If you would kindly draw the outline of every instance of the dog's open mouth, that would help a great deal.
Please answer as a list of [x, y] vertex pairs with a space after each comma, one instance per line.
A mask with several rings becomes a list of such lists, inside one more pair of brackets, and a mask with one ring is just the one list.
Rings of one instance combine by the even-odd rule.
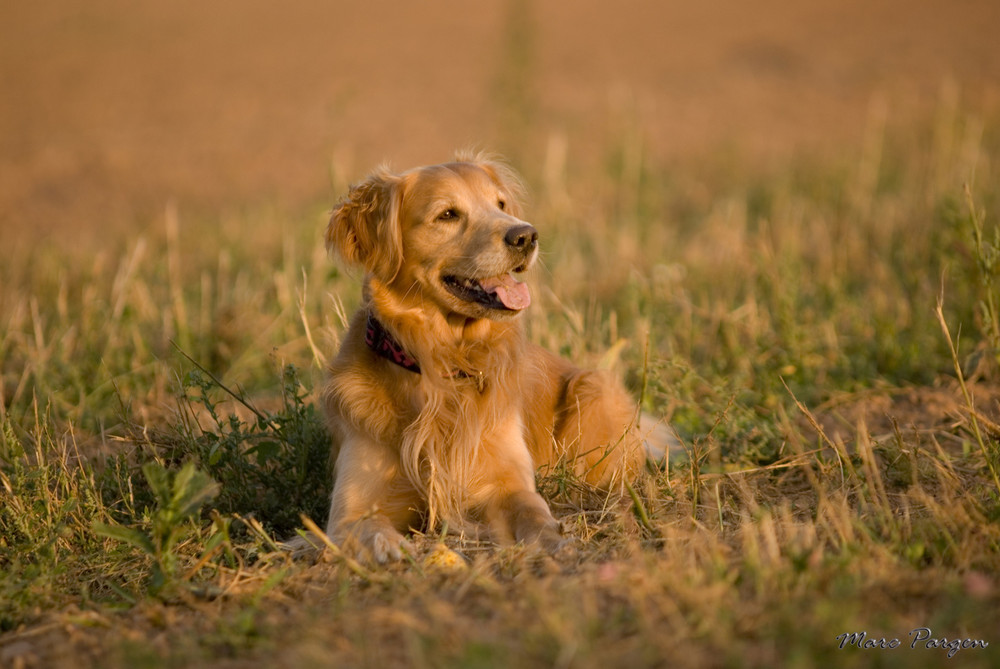
[[491, 309], [514, 311], [519, 311], [529, 306], [531, 301], [530, 293], [526, 284], [517, 278], [511, 273], [498, 276], [480, 279], [465, 278], [452, 275], [444, 276], [442, 281], [447, 290], [460, 299], [468, 302], [472, 302]]

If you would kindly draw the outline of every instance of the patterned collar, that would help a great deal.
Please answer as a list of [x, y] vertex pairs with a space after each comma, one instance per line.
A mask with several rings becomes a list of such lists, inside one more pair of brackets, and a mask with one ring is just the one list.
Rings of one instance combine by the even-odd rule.
[[375, 317], [373, 311], [368, 311], [365, 336], [365, 343], [378, 355], [409, 371], [419, 374], [421, 370], [419, 365], [413, 357], [408, 353], [404, 349], [392, 335]]
[[[366, 344], [378, 355], [409, 371], [420, 374], [421, 369], [418, 363], [380, 322], [375, 316], [373, 312], [369, 311], [367, 317], [365, 339]], [[481, 394], [484, 390], [486, 381], [484, 372], [479, 372], [474, 374], [458, 369], [445, 376], [451, 378], [468, 378], [474, 381], [477, 389]]]

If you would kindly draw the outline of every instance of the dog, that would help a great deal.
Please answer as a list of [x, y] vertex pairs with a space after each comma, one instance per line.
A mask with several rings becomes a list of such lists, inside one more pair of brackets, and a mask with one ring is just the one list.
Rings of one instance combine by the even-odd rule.
[[538, 258], [539, 234], [523, 217], [520, 179], [504, 161], [481, 154], [459, 154], [453, 162], [412, 169], [398, 174], [381, 167], [351, 189], [334, 209], [324, 236], [328, 250], [364, 272], [362, 305], [351, 321], [338, 355], [330, 364], [320, 398], [335, 442], [334, 484], [326, 532], [330, 539], [348, 553], [379, 563], [400, 560], [408, 545], [404, 536], [409, 529], [445, 523], [453, 531], [473, 530], [497, 543], [524, 542], [554, 554], [566, 545], [559, 525], [535, 485], [536, 469], [564, 466], [585, 482], [608, 491], [618, 490], [643, 467], [647, 454], [637, 426], [637, 405], [608, 372], [581, 369], [526, 339], [520, 316], [533, 300], [525, 277]]

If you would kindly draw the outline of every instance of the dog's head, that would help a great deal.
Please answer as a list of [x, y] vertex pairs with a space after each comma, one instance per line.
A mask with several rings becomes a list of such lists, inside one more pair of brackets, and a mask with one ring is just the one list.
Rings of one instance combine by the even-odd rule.
[[444, 164], [418, 168], [397, 175], [381, 168], [351, 190], [335, 209], [326, 232], [327, 249], [336, 251], [347, 261], [362, 266], [372, 276], [408, 301], [425, 306], [430, 301], [445, 313], [455, 313], [472, 318], [506, 319], [514, 316], [530, 304], [530, 294], [520, 275], [537, 259], [537, 233], [534, 227], [519, 218], [521, 187], [516, 175], [500, 162], [476, 156]]

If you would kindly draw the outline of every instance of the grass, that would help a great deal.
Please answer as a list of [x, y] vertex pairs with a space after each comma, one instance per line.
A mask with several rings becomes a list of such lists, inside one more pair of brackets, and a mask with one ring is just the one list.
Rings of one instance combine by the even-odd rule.
[[[293, 561], [275, 546], [301, 526], [300, 513], [322, 524], [330, 482], [325, 431], [312, 396], [358, 296], [357, 278], [338, 271], [321, 249], [322, 205], [302, 212], [253, 211], [194, 220], [172, 206], [149, 230], [87, 245], [40, 244], [0, 265], [0, 664], [7, 666], [513, 666], [829, 666], [937, 666], [953, 650], [964, 666], [995, 666], [1000, 640], [995, 613], [1000, 602], [1000, 487], [998, 483], [997, 193], [998, 123], [946, 113], [926, 130], [876, 127], [854, 160], [792, 161], [761, 176], [711, 160], [681, 170], [645, 157], [640, 129], [627, 126], [597, 166], [567, 159], [573, 147], [556, 140], [526, 171], [534, 196], [529, 208], [544, 237], [544, 257], [528, 322], [531, 338], [581, 363], [618, 368], [645, 408], [672, 421], [689, 454], [636, 480], [630, 498], [575, 506], [565, 491], [581, 485], [558, 472], [538, 482], [581, 551], [573, 564], [432, 532], [414, 537], [415, 552], [401, 564], [376, 571], [329, 550], [317, 560]], [[900, 640], [896, 649], [839, 648], [838, 634]], [[911, 647], [913, 630], [927, 627], [938, 642]], [[955, 640], [986, 640], [988, 648], [953, 648]]]

